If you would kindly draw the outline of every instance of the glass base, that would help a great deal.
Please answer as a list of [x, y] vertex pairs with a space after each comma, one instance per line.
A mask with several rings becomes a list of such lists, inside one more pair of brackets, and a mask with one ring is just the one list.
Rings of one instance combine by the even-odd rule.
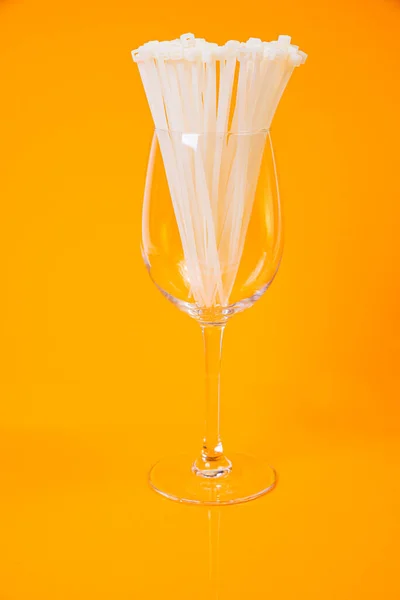
[[263, 460], [248, 455], [238, 454], [228, 456], [232, 464], [232, 469], [224, 475], [213, 478], [203, 476], [193, 471], [193, 457], [184, 455], [164, 459], [154, 465], [149, 473], [149, 483], [154, 490], [165, 497], [178, 502], [202, 505], [227, 505], [247, 502], [267, 493], [275, 487], [277, 479], [275, 470]]

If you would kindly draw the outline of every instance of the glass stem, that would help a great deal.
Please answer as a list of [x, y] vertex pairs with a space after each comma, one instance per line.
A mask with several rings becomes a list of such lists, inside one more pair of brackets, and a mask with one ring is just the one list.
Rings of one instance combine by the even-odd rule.
[[222, 443], [220, 435], [220, 376], [221, 366], [222, 344], [223, 336], [225, 325], [203, 325], [202, 330], [204, 346], [205, 362], [205, 379], [206, 413], [205, 433], [201, 455], [196, 461], [194, 465], [194, 471], [199, 475], [206, 477], [218, 477], [228, 472], [231, 468], [231, 462], [224, 456]]

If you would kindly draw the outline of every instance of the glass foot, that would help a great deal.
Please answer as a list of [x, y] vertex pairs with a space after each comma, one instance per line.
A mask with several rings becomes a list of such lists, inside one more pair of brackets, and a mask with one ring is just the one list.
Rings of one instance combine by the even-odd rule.
[[180, 502], [203, 505], [226, 505], [247, 502], [265, 494], [273, 489], [276, 484], [276, 472], [264, 460], [242, 454], [229, 455], [232, 465], [232, 469], [224, 475], [213, 478], [200, 475], [193, 470], [193, 457], [184, 455], [164, 459], [154, 465], [149, 473], [149, 482], [151, 487], [160, 494], [172, 500]]

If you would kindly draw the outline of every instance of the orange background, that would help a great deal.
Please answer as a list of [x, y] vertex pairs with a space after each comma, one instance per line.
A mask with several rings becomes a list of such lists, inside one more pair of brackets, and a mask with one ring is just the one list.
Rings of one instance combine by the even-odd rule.
[[[0, 600], [126, 599], [275, 598], [279, 600], [363, 600], [400, 598], [398, 570], [400, 522], [399, 289], [400, 242], [396, 225], [399, 218], [399, 107], [400, 3], [395, 0], [280, 1], [247, 4], [172, 2], [0, 1], [0, 183], [1, 297], [0, 576]], [[217, 42], [254, 36], [269, 40], [286, 33], [310, 55], [306, 65], [295, 73], [274, 120], [273, 133], [286, 219], [286, 248], [279, 275], [265, 298], [248, 312], [235, 318], [227, 329], [223, 365], [223, 427], [225, 446], [266, 456], [280, 473], [280, 484], [272, 494], [247, 505], [211, 510], [177, 505], [153, 494], [146, 486], [147, 467], [159, 457], [183, 449], [197, 451], [202, 431], [202, 346], [197, 325], [162, 298], [149, 280], [139, 253], [141, 197], [152, 125], [141, 83], [129, 50], [150, 39], [169, 39], [188, 31]]]

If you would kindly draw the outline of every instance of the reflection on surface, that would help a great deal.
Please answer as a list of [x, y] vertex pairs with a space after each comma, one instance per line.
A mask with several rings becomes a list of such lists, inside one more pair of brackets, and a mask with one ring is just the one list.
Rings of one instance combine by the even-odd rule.
[[[397, 600], [400, 596], [398, 561], [400, 477], [398, 441], [334, 441], [313, 435], [307, 448], [297, 440], [287, 438], [287, 452], [281, 450], [277, 462], [281, 480], [273, 493], [243, 505], [210, 508], [184, 505], [170, 501], [153, 492], [147, 485], [149, 456], [140, 453], [152, 433], [144, 428], [134, 439], [126, 432], [77, 435], [56, 433], [2, 431], [0, 439], [0, 524], [2, 535], [0, 550], [0, 598], [16, 600], [150, 600], [162, 598], [168, 600], [246, 600], [252, 598], [286, 600], [377, 600]], [[157, 442], [151, 453], [160, 455], [162, 442]]]
[[210, 593], [210, 597], [214, 600], [219, 600], [219, 542], [220, 530], [221, 508], [208, 508], [208, 525], [209, 547], [209, 571]]

